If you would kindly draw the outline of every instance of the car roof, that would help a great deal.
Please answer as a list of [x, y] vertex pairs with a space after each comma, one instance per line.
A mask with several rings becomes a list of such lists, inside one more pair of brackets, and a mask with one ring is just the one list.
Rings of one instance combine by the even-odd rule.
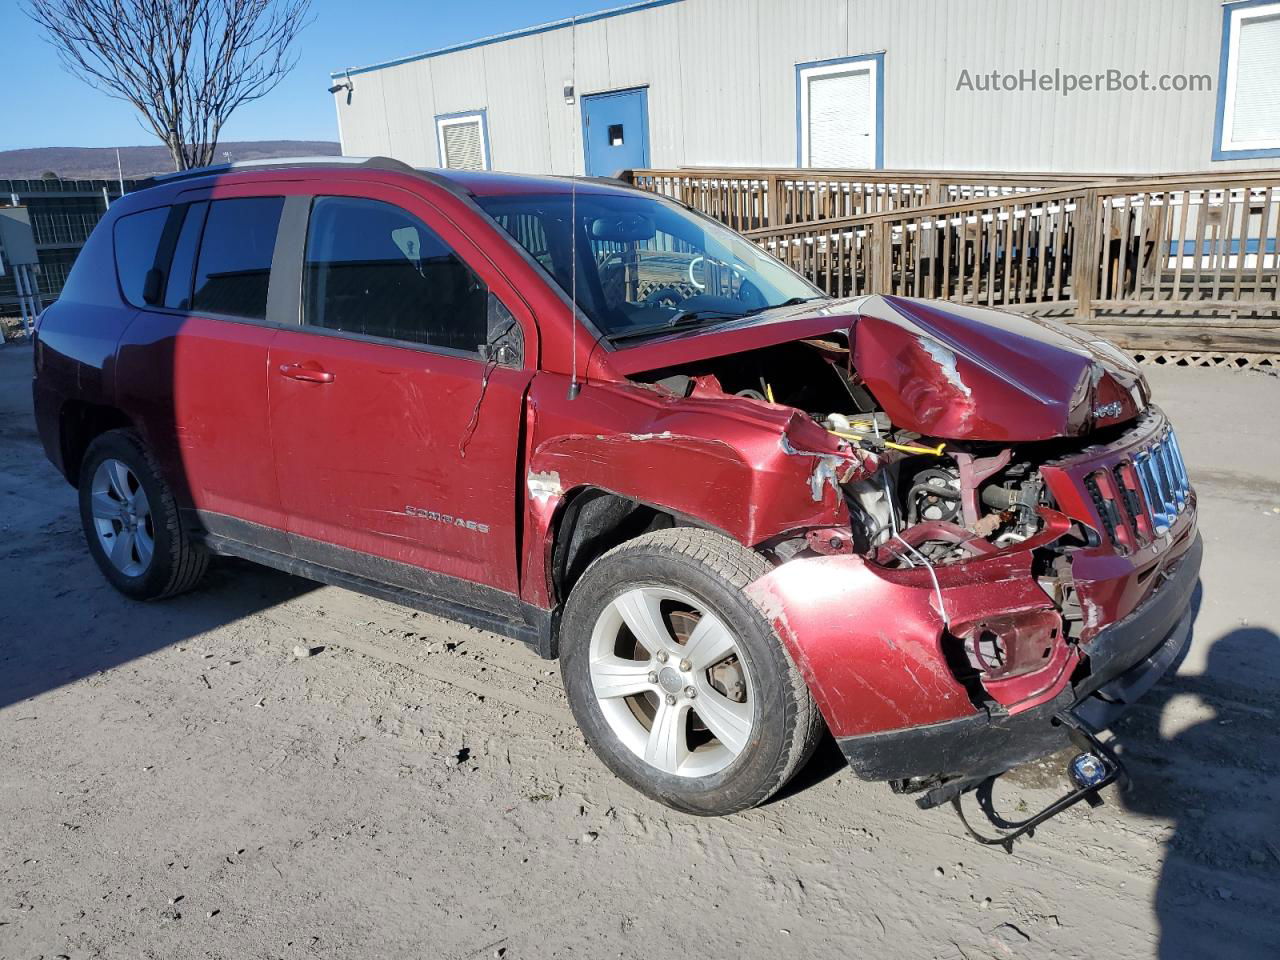
[[451, 169], [414, 168], [400, 161], [384, 157], [349, 157], [320, 156], [281, 158], [231, 162], [160, 175], [142, 181], [141, 187], [168, 185], [176, 182], [209, 178], [227, 179], [242, 174], [280, 170], [309, 169], [329, 175], [336, 173], [358, 174], [363, 171], [382, 170], [414, 175], [475, 197], [561, 193], [567, 194], [576, 188], [580, 192], [603, 193], [628, 192], [635, 189], [623, 180], [585, 177], [545, 176], [487, 171], [466, 171]]
[[466, 171], [446, 169], [425, 169], [420, 172], [437, 176], [454, 184], [476, 197], [519, 194], [569, 193], [575, 184], [579, 191], [600, 192], [620, 192], [632, 190], [631, 185], [620, 179], [519, 174], [489, 171]]

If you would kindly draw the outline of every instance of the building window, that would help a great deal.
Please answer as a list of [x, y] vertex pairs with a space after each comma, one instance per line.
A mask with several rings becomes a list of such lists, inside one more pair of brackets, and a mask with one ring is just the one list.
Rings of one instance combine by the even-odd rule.
[[443, 168], [466, 170], [486, 170], [490, 168], [485, 110], [449, 115], [436, 117], [437, 135], [440, 164]]
[[800, 64], [796, 68], [797, 98], [797, 161], [799, 166], [822, 168], [881, 168], [883, 164], [883, 93], [882, 89], [883, 53]]
[[1280, 2], [1249, 1], [1228, 5], [1224, 11], [1223, 34], [1215, 141], [1213, 159], [1218, 160], [1280, 156]]

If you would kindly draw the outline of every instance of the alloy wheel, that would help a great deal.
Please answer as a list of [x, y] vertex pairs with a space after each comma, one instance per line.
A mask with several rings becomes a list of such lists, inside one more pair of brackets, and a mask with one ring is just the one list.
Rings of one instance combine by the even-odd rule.
[[686, 777], [708, 776], [726, 768], [744, 751], [751, 739], [755, 716], [751, 680], [736, 637], [720, 619], [693, 597], [671, 588], [646, 586], [628, 589], [609, 603], [597, 619], [590, 642], [589, 672], [597, 703], [612, 730], [629, 750], [663, 773]]
[[104, 554], [118, 571], [127, 577], [138, 577], [146, 572], [154, 555], [155, 541], [154, 523], [148, 498], [136, 474], [122, 460], [107, 458], [100, 463], [93, 475], [90, 502], [93, 525]]

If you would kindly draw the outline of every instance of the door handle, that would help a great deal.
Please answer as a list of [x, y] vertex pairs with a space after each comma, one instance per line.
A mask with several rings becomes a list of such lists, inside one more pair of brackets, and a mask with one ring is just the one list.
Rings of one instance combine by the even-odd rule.
[[332, 383], [335, 378], [333, 373], [322, 369], [315, 365], [309, 365], [293, 363], [281, 364], [279, 370], [280, 374], [286, 377], [300, 381], [316, 383]]

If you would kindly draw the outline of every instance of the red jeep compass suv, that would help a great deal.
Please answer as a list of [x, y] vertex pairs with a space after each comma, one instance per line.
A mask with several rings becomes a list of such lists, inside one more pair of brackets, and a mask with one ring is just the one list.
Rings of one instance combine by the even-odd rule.
[[541, 657], [559, 658], [570, 704], [590, 744], [618, 777], [683, 811], [719, 815], [763, 802], [804, 764], [826, 724], [857, 774], [940, 800], [1064, 744], [1072, 728], [1101, 729], [1166, 670], [1186, 645], [1201, 553], [1194, 498], [1172, 430], [1137, 367], [1111, 346], [1064, 326], [970, 306], [878, 296], [835, 301], [742, 237], [683, 205], [612, 182], [417, 170], [383, 159], [219, 167], [165, 177], [111, 205], [37, 329], [34, 396], [45, 451], [77, 490], [88, 547], [107, 578], [131, 598], [156, 599], [195, 587], [213, 553], [237, 556], [411, 605], [526, 641]]

